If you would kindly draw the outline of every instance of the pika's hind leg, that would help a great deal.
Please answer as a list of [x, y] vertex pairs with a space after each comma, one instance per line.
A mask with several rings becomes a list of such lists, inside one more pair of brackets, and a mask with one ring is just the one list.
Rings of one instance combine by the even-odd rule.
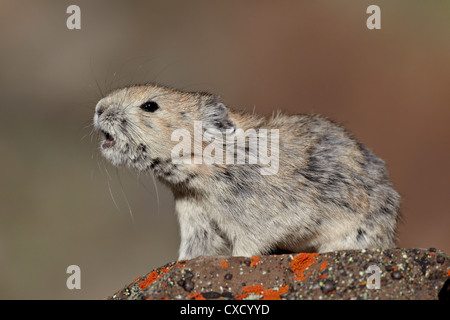
[[233, 249], [232, 250], [232, 256], [238, 256], [249, 257], [264, 254], [268, 254], [274, 247], [267, 244], [263, 241], [254, 237], [250, 234], [242, 234], [237, 236], [233, 237], [232, 244]]
[[389, 233], [388, 231], [384, 233], [380, 230], [372, 230], [365, 228], [361, 227], [357, 227], [352, 230], [347, 232], [344, 234], [336, 236], [333, 241], [324, 242], [320, 245], [318, 245], [318, 253], [328, 252], [342, 250], [350, 250], [373, 249], [382, 249], [391, 248], [395, 247], [395, 243]]
[[214, 224], [205, 212], [199, 207], [189, 201], [183, 200], [178, 200], [176, 203], [176, 208], [180, 226], [181, 242], [179, 252], [179, 260], [190, 259], [200, 256], [207, 256], [218, 255], [224, 252], [227, 248], [227, 244], [225, 240], [220, 234]]

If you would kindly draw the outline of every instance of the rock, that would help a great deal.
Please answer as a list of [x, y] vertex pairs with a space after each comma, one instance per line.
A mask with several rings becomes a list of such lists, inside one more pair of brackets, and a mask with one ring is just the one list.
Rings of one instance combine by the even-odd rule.
[[384, 250], [353, 250], [324, 253], [306, 253], [256, 256], [251, 258], [222, 256], [200, 257], [190, 260], [172, 262], [136, 279], [124, 288], [107, 299], [258, 299], [283, 300], [304, 299], [439, 299], [448, 300], [450, 296], [450, 257], [443, 252], [435, 249], [386, 249]]

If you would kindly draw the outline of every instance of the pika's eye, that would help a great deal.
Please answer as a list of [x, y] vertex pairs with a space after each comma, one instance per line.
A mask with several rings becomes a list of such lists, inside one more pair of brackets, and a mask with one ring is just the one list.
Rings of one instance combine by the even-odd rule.
[[144, 111], [149, 112], [155, 112], [159, 107], [159, 106], [156, 102], [152, 101], [148, 101], [144, 103], [139, 107]]

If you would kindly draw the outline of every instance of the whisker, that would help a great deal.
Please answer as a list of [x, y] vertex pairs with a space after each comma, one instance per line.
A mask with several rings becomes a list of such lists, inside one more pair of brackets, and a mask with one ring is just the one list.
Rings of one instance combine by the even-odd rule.
[[160, 75], [164, 72], [171, 67], [172, 67], [177, 64], [181, 63], [181, 61], [175, 61], [167, 65], [160, 70], [155, 76], [152, 80], [152, 82], [155, 82]]
[[103, 92], [100, 87], [99, 83], [95, 75], [95, 74], [92, 63], [92, 54], [90, 57], [90, 69], [94, 80], [96, 84], [98, 90], [100, 94], [100, 98], [103, 98], [104, 96]]
[[119, 173], [118, 168], [116, 168], [116, 173], [123, 197], [127, 205], [130, 215], [133, 226], [136, 228], [134, 217], [130, 204], [128, 200], [128, 198], [124, 191], [123, 185], [121, 181]]
[[[109, 88], [109, 92], [113, 86], [121, 87], [121, 82], [125, 79], [129, 79], [124, 82], [128, 83], [133, 83], [135, 78], [140, 70], [143, 69], [143, 66], [156, 59], [154, 58], [150, 58], [147, 56], [138, 56], [126, 60], [120, 63], [120, 65], [116, 69], [118, 70], [113, 73], [113, 78], [110, 83]], [[135, 68], [127, 66], [133, 63], [134, 65], [135, 60], [139, 65]], [[137, 60], [143, 60], [142, 64]], [[119, 73], [121, 76], [116, 77]], [[130, 71], [126, 71], [129, 67]], [[125, 72], [123, 70], [125, 69]]]
[[160, 198], [158, 189], [155, 177], [154, 176], [151, 172], [150, 175], [152, 179], [155, 189], [156, 196], [157, 200], [157, 213], [159, 217], [160, 211]]
[[121, 211], [115, 200], [115, 198], [112, 191], [111, 185], [109, 180], [112, 179], [107, 169], [105, 164], [103, 164], [104, 166], [104, 168], [107, 174], [107, 182], [110, 195], [114, 205], [120, 214]]
[[[139, 182], [143, 187], [149, 195], [153, 195], [153, 193], [142, 180], [141, 177], [141, 172], [138, 171], [137, 173], [138, 175], [138, 180]], [[156, 193], [157, 207], [157, 214], [159, 215], [160, 210], [159, 206], [160, 208], [159, 202], [160, 204], [159, 197], [159, 193], [155, 182], [154, 179], [153, 175], [151, 175], [153, 179]]]

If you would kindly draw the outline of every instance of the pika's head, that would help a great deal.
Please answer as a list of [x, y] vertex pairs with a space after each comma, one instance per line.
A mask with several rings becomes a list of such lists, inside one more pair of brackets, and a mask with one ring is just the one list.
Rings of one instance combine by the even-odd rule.
[[220, 102], [218, 97], [204, 92], [184, 92], [156, 85], [140, 85], [115, 90], [98, 102], [95, 109], [94, 126], [103, 135], [99, 145], [103, 155], [116, 166], [125, 165], [142, 171], [155, 168], [159, 163], [170, 162], [172, 148], [179, 142], [171, 140], [174, 130], [181, 129], [187, 130], [193, 137], [194, 121], [202, 121], [204, 129], [212, 128], [223, 131], [234, 128], [234, 122], [229, 118], [227, 108]]

